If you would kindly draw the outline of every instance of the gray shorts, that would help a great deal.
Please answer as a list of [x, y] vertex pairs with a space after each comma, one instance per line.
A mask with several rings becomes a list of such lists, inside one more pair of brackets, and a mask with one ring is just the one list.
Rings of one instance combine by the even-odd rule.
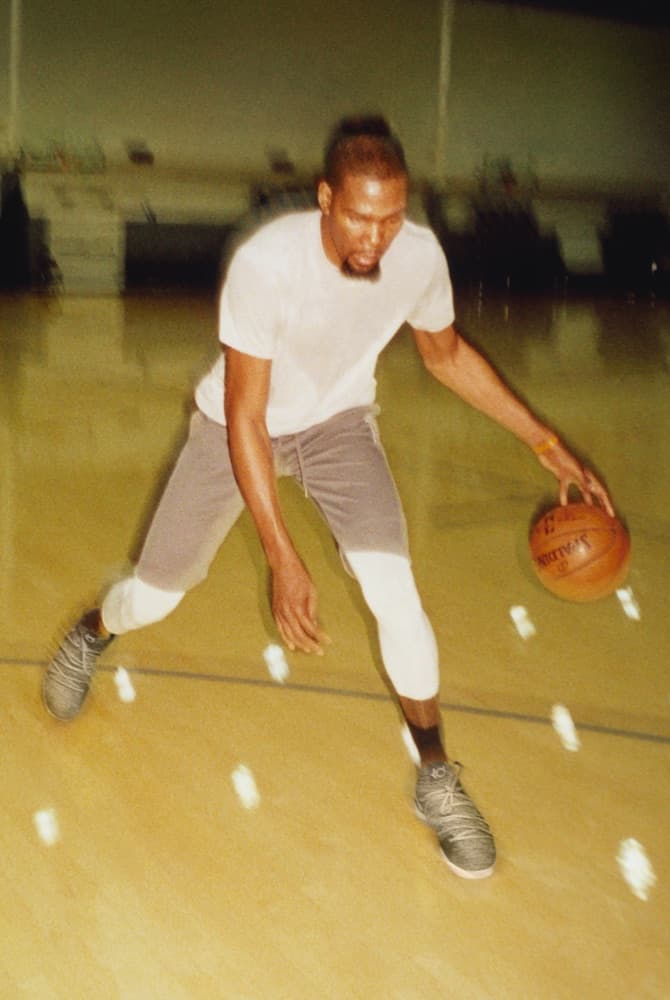
[[[406, 523], [399, 498], [379, 437], [373, 408], [359, 407], [341, 413], [302, 432], [272, 439], [277, 476], [293, 476], [320, 510], [341, 552], [371, 551], [408, 555]], [[202, 581], [225, 537], [245, 507], [236, 483], [229, 455], [226, 428], [197, 411], [192, 415], [189, 435], [177, 461], [152, 520], [136, 569], [139, 578], [164, 590], [185, 591]]]

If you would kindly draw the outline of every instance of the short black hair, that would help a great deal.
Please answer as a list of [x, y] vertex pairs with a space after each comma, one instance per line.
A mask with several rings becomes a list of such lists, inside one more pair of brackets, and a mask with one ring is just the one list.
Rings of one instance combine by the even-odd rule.
[[368, 115], [342, 118], [331, 132], [324, 154], [324, 178], [331, 187], [336, 187], [347, 173], [372, 176], [379, 179], [406, 176], [408, 172], [403, 146], [385, 118], [380, 115]]

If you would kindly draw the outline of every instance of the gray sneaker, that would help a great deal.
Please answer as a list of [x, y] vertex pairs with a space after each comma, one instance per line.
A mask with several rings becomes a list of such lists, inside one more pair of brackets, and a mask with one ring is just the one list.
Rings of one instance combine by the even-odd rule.
[[418, 816], [436, 832], [445, 861], [455, 874], [464, 878], [475, 879], [485, 878], [493, 873], [496, 857], [495, 843], [488, 825], [460, 783], [459, 777], [462, 767], [457, 762], [451, 764], [440, 762], [422, 766], [419, 770], [416, 789], [415, 808]]
[[68, 721], [74, 718], [81, 709], [88, 693], [99, 655], [112, 641], [113, 636], [102, 638], [85, 626], [83, 617], [65, 636], [57, 652], [49, 664], [43, 680], [42, 693], [44, 705], [50, 714], [62, 721]]

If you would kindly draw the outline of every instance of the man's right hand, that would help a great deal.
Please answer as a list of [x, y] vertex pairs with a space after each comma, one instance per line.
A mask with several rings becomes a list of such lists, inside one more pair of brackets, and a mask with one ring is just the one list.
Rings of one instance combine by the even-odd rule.
[[318, 599], [316, 589], [310, 576], [301, 560], [297, 556], [272, 569], [272, 612], [279, 631], [282, 638], [291, 651], [298, 649], [305, 652], [313, 652], [323, 656], [323, 646], [330, 643], [330, 639], [319, 625], [317, 614]]

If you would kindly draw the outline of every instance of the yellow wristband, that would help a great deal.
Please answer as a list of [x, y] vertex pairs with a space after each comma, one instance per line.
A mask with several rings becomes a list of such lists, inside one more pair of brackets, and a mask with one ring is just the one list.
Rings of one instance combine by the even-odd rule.
[[532, 448], [536, 455], [540, 455], [553, 449], [558, 443], [558, 438], [554, 434], [539, 444]]

